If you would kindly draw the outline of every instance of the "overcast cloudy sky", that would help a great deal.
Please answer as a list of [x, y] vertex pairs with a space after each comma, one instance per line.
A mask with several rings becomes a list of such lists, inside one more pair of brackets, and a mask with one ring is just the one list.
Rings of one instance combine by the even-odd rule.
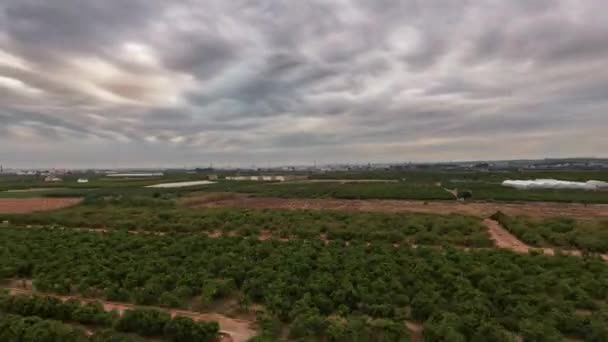
[[228, 165], [258, 165], [300, 163], [460, 160], [574, 156], [608, 156], [608, 3], [604, 0], [320, 0], [306, 1], [254, 0], [180, 1], [152, 0], [0, 0], [0, 162], [7, 166], [83, 167]]

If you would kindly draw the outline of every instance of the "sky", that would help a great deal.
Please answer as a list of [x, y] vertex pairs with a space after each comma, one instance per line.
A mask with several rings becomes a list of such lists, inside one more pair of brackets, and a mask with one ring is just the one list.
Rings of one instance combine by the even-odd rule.
[[608, 3], [604, 0], [335, 0], [183, 0], [0, 0], [0, 162], [6, 167], [170, 167], [216, 165], [234, 166], [326, 163], [413, 162], [561, 157], [608, 157]]

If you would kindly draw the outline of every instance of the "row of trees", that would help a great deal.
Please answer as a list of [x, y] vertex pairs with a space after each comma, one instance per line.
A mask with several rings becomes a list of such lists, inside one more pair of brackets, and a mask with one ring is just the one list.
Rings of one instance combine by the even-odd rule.
[[103, 206], [81, 206], [60, 211], [39, 213], [28, 215], [0, 215], [0, 220], [5, 219], [17, 225], [36, 224], [47, 226], [51, 224], [74, 227], [112, 228], [122, 230], [141, 230], [187, 232], [195, 232], [220, 230], [247, 236], [257, 236], [265, 230], [282, 237], [317, 238], [323, 233], [330, 239], [340, 239], [350, 241], [383, 241], [397, 243], [436, 244], [447, 244], [476, 247], [487, 247], [492, 245], [486, 230], [479, 219], [460, 215], [446, 215], [387, 213], [355, 213], [328, 211], [254, 210], [227, 208], [207, 209], [197, 209], [162, 207], [126, 207], [111, 205]]
[[162, 336], [171, 341], [182, 342], [195, 342], [214, 341], [219, 329], [217, 322], [196, 322], [190, 318], [177, 316], [173, 318], [167, 313], [154, 310], [140, 309], [126, 310], [121, 316], [115, 311], [106, 311], [100, 303], [89, 303], [83, 304], [76, 300], [69, 300], [64, 302], [56, 298], [45, 296], [18, 295], [13, 296], [5, 293], [0, 295], [0, 311], [23, 316], [37, 316], [41, 318], [75, 322], [83, 324], [115, 329], [117, 332], [134, 333], [144, 336]]
[[[329, 338], [343, 327], [345, 331], [373, 330], [374, 326], [387, 326], [391, 332], [406, 319], [424, 323], [428, 340], [437, 341], [456, 336], [461, 340], [470, 340], [482, 336], [496, 336], [495, 340], [506, 340], [515, 333], [533, 340], [548, 340], [537, 336], [561, 337], [568, 336], [597, 341], [608, 340], [608, 265], [596, 258], [580, 258], [564, 256], [522, 255], [500, 250], [463, 251], [455, 249], [393, 248], [391, 244], [354, 242], [347, 246], [342, 243], [324, 243], [318, 240], [264, 241], [234, 237], [211, 239], [199, 234], [183, 234], [166, 236], [38, 230], [2, 229], [0, 233], [0, 270], [5, 278], [32, 278], [37, 289], [65, 293], [76, 292], [109, 297], [119, 294], [122, 300], [158, 303], [161, 298], [173, 298], [176, 302], [165, 305], [189, 307], [190, 303], [207, 304], [218, 298], [242, 294], [246, 302], [263, 304], [271, 316], [291, 324], [294, 336], [311, 333]], [[349, 323], [359, 317], [368, 324]], [[581, 316], [580, 309], [590, 314]]]
[[87, 341], [94, 342], [143, 342], [144, 340], [135, 336], [120, 334], [110, 330], [103, 330], [90, 335], [85, 333], [84, 329], [60, 322], [60, 321], [44, 319], [36, 316], [27, 317], [0, 312], [0, 341], [7, 342], [22, 342], [26, 341], [39, 342], [53, 342], [57, 341], [66, 342], [83, 342]]

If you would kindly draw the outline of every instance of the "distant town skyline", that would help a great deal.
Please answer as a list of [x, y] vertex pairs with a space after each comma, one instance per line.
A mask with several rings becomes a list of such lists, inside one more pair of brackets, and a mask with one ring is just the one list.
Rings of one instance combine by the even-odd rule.
[[180, 167], [211, 163], [231, 166], [387, 162], [423, 162], [574, 157], [608, 157], [608, 22], [605, 18], [608, 2], [597, 0], [514, 1], [320, 0], [300, 2], [259, 1], [69, 0], [38, 1], [8, 0], [0, 1], [0, 163], [15, 168]]

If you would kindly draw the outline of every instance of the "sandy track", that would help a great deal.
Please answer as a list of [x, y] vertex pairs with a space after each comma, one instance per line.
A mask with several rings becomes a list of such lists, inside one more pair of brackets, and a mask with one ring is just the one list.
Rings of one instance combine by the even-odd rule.
[[423, 332], [424, 328], [422, 323], [419, 323], [410, 321], [406, 321], [406, 326], [410, 332], [410, 340], [413, 342], [420, 342], [424, 341]]
[[490, 219], [486, 219], [482, 222], [488, 229], [491, 238], [495, 243], [498, 248], [510, 249], [511, 250], [520, 253], [529, 253], [530, 247], [518, 239], [513, 235], [501, 226], [497, 221]]
[[82, 198], [30, 198], [16, 199], [4, 198], [0, 200], [0, 214], [27, 213], [38, 211], [46, 211], [64, 208], [75, 205], [81, 202]]
[[[145, 308], [149, 308], [169, 313], [172, 316], [182, 316], [189, 317], [197, 321], [217, 321], [220, 326], [220, 331], [224, 337], [222, 341], [244, 342], [256, 335], [256, 331], [251, 328], [253, 322], [245, 320], [231, 318], [223, 315], [211, 313], [200, 313], [191, 311], [174, 309], [169, 309], [158, 307], [150, 307], [146, 306]], [[98, 302], [102, 304], [105, 310], [110, 311], [115, 310], [121, 314], [126, 310], [130, 310], [143, 307], [131, 304], [106, 301], [95, 299], [84, 298], [79, 296], [64, 296], [39, 292], [34, 290], [14, 287], [7, 287], [11, 294], [33, 294], [54, 297], [64, 301], [71, 299], [77, 300], [83, 303]]]
[[329, 199], [289, 199], [265, 197], [234, 196], [230, 198], [222, 197], [215, 199], [210, 195], [186, 199], [182, 202], [185, 206], [206, 208], [223, 207], [251, 208], [256, 209], [297, 209], [320, 210], [364, 211], [373, 212], [413, 212], [447, 214], [453, 213], [483, 217], [489, 217], [499, 210], [508, 215], [523, 215], [544, 218], [548, 217], [563, 216], [591, 219], [608, 219], [608, 204], [590, 204], [586, 205], [574, 203], [524, 202], [519, 203], [485, 202], [431, 201], [393, 200], [351, 200]]

